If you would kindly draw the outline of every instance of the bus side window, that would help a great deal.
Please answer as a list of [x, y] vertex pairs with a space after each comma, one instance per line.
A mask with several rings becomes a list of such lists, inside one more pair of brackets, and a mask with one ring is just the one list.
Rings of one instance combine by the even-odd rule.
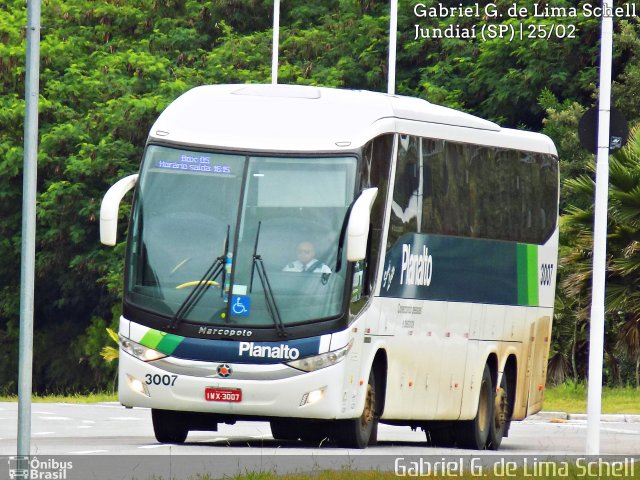
[[398, 143], [396, 173], [394, 181], [393, 198], [391, 207], [392, 211], [390, 225], [389, 239], [388, 243], [392, 245], [405, 234], [420, 231], [422, 220], [422, 182], [421, 175], [422, 171], [421, 158], [419, 158], [420, 146], [420, 138], [413, 136], [400, 134]]

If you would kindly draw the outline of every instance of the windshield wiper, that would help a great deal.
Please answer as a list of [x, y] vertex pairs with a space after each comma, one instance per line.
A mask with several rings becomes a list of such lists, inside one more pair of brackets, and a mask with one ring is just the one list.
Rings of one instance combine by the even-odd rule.
[[230, 226], [228, 224], [226, 238], [224, 244], [224, 249], [223, 254], [215, 259], [195, 287], [182, 303], [172, 318], [168, 328], [174, 331], [191, 310], [200, 300], [209, 287], [213, 284], [219, 275], [223, 273], [222, 284], [222, 289], [224, 289], [225, 275], [225, 262], [229, 245], [229, 238]]
[[249, 287], [249, 293], [252, 293], [254, 273], [256, 269], [262, 285], [267, 309], [272, 319], [279, 337], [286, 337], [287, 335], [273, 292], [261, 256], [257, 252], [261, 223], [259, 220], [256, 236], [253, 255], [253, 261]]

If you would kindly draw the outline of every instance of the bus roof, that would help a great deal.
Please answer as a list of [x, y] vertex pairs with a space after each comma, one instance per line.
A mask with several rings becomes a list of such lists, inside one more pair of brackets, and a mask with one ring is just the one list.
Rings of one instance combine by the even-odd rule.
[[[453, 140], [500, 146], [502, 137], [510, 137], [503, 146], [512, 148], [515, 141], [519, 149], [556, 154], [551, 139], [543, 135], [504, 129], [493, 123], [465, 113], [433, 104], [421, 99], [360, 90], [348, 90], [309, 86], [256, 84], [232, 84], [199, 86], [188, 91], [179, 97], [164, 110], [151, 129], [149, 140], [165, 141], [199, 147], [277, 152], [339, 152], [359, 147], [376, 136], [385, 133], [412, 133], [402, 131], [402, 125], [409, 123], [420, 130], [420, 135], [441, 139], [443, 127], [449, 127]], [[434, 134], [430, 135], [429, 125], [434, 126]]]

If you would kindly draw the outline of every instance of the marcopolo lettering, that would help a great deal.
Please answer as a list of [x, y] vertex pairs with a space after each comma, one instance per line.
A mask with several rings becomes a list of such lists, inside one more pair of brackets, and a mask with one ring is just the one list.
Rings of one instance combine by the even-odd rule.
[[289, 360], [295, 360], [299, 358], [300, 354], [299, 350], [284, 344], [280, 344], [279, 346], [255, 345], [254, 342], [240, 342], [239, 347], [239, 356], [242, 357], [245, 353], [250, 357], [271, 358]]
[[402, 244], [402, 260], [400, 278], [400, 284], [403, 285], [429, 286], [431, 283], [433, 267], [433, 260], [426, 246], [422, 246], [422, 252], [418, 254], [411, 253], [411, 244]]
[[224, 329], [204, 327], [200, 327], [197, 334], [204, 335], [213, 335], [237, 337], [250, 337], [254, 333], [250, 330], [240, 329]]

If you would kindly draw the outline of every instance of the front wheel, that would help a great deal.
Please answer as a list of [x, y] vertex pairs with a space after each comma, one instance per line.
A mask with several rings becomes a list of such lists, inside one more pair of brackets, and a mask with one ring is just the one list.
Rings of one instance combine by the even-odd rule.
[[296, 441], [299, 437], [299, 425], [296, 425], [295, 421], [290, 420], [286, 419], [281, 419], [277, 420], [272, 420], [270, 423], [271, 430], [273, 438], [277, 440], [291, 440]]
[[377, 439], [378, 416], [376, 413], [377, 400], [374, 374], [372, 370], [369, 376], [364, 409], [362, 415], [356, 419], [344, 420], [336, 422], [335, 429], [335, 435], [337, 443], [343, 447], [363, 449], [367, 447], [367, 445], [376, 443]]
[[494, 418], [493, 414], [494, 408], [494, 389], [489, 367], [485, 365], [480, 386], [478, 408], [476, 416], [473, 420], [460, 422], [458, 426], [458, 433], [457, 437], [459, 445], [466, 448], [481, 450], [485, 448]]
[[186, 439], [189, 429], [184, 417], [178, 412], [163, 410], [152, 409], [152, 420], [155, 436], [158, 442], [163, 443], [182, 444]]

